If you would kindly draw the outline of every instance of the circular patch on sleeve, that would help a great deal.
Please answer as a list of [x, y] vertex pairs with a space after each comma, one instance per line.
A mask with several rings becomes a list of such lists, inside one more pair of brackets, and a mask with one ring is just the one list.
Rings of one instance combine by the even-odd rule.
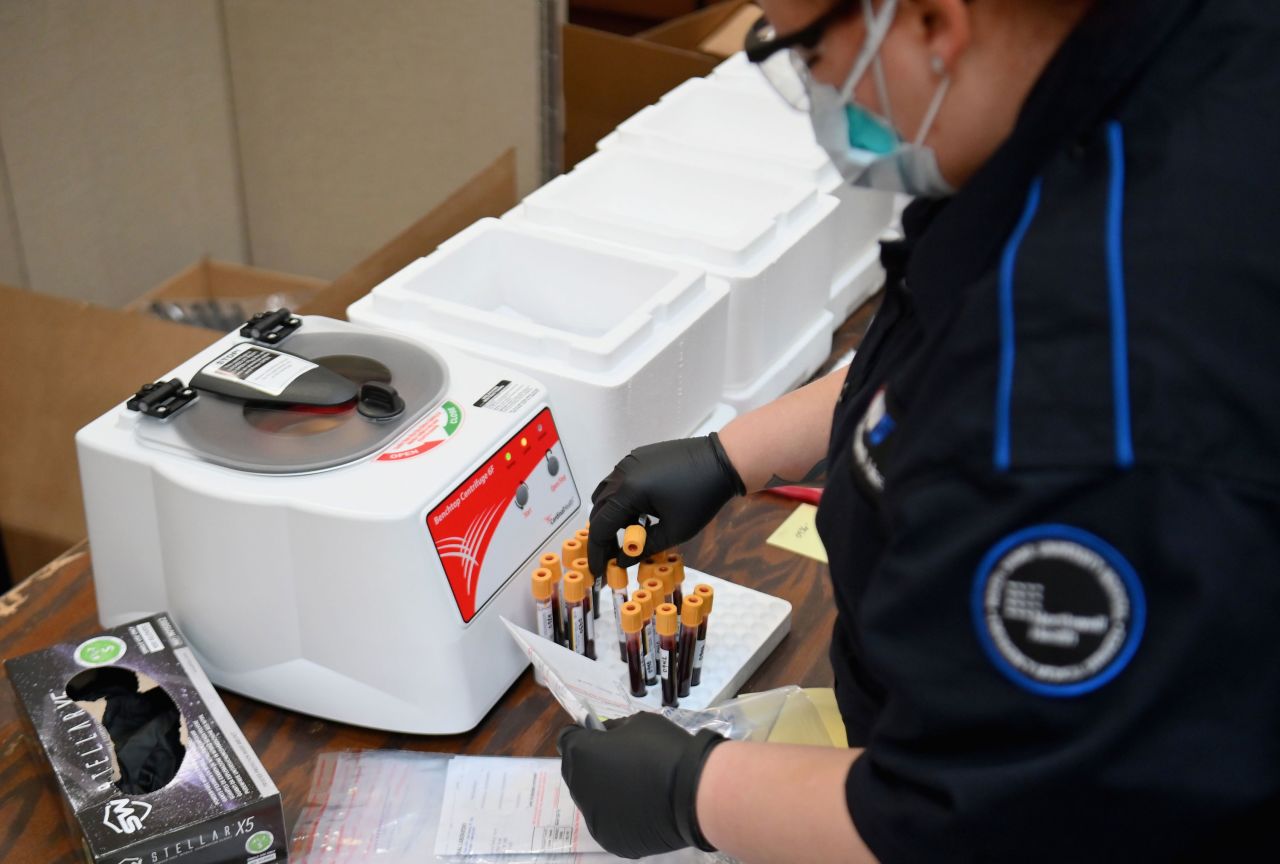
[[998, 670], [1016, 685], [1039, 695], [1058, 697], [1080, 696], [1106, 684], [1122, 671], [1136, 651], [1144, 629], [1146, 613], [1145, 597], [1136, 573], [1123, 555], [1101, 538], [1073, 526], [1047, 524], [1024, 529], [1004, 538], [986, 554], [977, 571], [972, 594], [972, 610], [980, 643]]

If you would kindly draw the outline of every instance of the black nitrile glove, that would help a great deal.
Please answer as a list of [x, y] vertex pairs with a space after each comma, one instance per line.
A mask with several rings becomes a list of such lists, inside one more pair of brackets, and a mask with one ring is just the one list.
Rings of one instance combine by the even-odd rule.
[[706, 729], [693, 736], [658, 713], [642, 712], [627, 718], [606, 722], [606, 731], [594, 731], [575, 726], [562, 730], [557, 745], [562, 757], [562, 774], [594, 840], [614, 855], [633, 859], [694, 846], [704, 851], [716, 851], [701, 834], [696, 817], [697, 784], [709, 752], [725, 738]]
[[624, 555], [619, 547], [618, 531], [640, 522], [640, 516], [652, 516], [658, 521], [648, 527], [646, 543], [641, 557], [657, 553], [693, 538], [732, 497], [746, 493], [744, 484], [725, 452], [716, 433], [709, 436], [668, 441], [639, 447], [626, 456], [598, 486], [592, 496], [588, 558], [592, 573], [604, 573], [608, 559], [616, 558], [620, 566], [627, 567], [639, 560]]

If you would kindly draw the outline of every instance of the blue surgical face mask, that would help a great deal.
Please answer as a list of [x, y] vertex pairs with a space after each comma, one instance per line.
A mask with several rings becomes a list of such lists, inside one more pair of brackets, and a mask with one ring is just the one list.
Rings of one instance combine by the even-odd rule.
[[[872, 9], [871, 0], [863, 0], [863, 10], [868, 32], [867, 39], [847, 79], [840, 89], [807, 76], [811, 120], [817, 140], [845, 179], [855, 185], [928, 198], [946, 197], [956, 191], [941, 174], [934, 151], [923, 145], [949, 86], [949, 78], [944, 76], [914, 140], [907, 143], [895, 128], [878, 53], [896, 11], [897, 0], [885, 0], [878, 15]], [[882, 117], [852, 102], [853, 90], [868, 71], [874, 73], [879, 99], [888, 116]]]

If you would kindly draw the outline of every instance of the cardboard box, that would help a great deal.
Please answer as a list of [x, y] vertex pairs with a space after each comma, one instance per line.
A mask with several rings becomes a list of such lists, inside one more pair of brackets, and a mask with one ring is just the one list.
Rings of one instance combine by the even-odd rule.
[[[0, 526], [13, 580], [21, 580], [86, 535], [73, 438], [79, 428], [215, 341], [220, 334], [212, 330], [169, 323], [128, 310], [111, 309], [0, 285], [0, 367], [8, 371], [0, 379], [0, 404], [6, 405], [8, 422], [0, 424]], [[443, 202], [303, 305], [298, 311], [345, 319], [345, 308], [377, 284], [480, 218], [500, 215], [518, 203], [515, 152], [509, 150], [462, 185]], [[313, 286], [316, 281], [272, 274], [209, 262], [208, 273], [223, 274], [205, 283], [211, 292], [235, 284]], [[195, 266], [156, 290], [163, 295], [203, 279], [204, 265]], [[230, 283], [221, 277], [231, 273], [239, 276]]]
[[442, 203], [334, 281], [332, 285], [310, 302], [295, 310], [303, 314], [323, 315], [345, 320], [348, 306], [367, 294], [376, 286], [475, 222], [483, 218], [499, 216], [518, 204], [516, 151], [509, 149], [491, 164], [472, 177]]
[[84, 857], [91, 864], [139, 864], [179, 858], [188, 864], [227, 862], [259, 864], [285, 860], [289, 843], [278, 791], [170, 618], [162, 614], [102, 632], [81, 642], [60, 644], [9, 660], [4, 664], [35, 745], [53, 770], [73, 832], [82, 836]]
[[565, 164], [566, 170], [593, 153], [597, 142], [624, 120], [690, 78], [708, 75], [723, 58], [700, 47], [711, 37], [716, 48], [715, 36], [725, 26], [738, 26], [735, 16], [748, 0], [729, 0], [664, 23], [630, 38], [574, 25], [564, 26], [562, 48], [565, 115]]
[[6, 422], [0, 425], [0, 522], [14, 580], [20, 580], [85, 536], [73, 437], [76, 430], [219, 337], [212, 331], [169, 323], [128, 312], [21, 290], [0, 285], [0, 368], [7, 370], [0, 378], [0, 404], [6, 405]]
[[255, 313], [283, 307], [296, 308], [316, 298], [329, 285], [322, 280], [242, 265], [211, 260], [206, 257], [167, 280], [159, 286], [127, 304], [126, 308], [168, 320], [208, 327], [224, 333]]

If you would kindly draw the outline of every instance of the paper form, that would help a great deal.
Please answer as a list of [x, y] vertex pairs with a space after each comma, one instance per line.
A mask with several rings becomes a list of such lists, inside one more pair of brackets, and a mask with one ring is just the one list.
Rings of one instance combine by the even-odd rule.
[[603, 851], [586, 830], [582, 818], [561, 778], [559, 759], [491, 757], [456, 758], [449, 763], [443, 804], [435, 848], [436, 856], [538, 853], [597, 853]]
[[521, 649], [529, 658], [552, 694], [576, 723], [586, 726], [594, 725], [594, 719], [613, 719], [628, 716], [644, 706], [636, 706], [630, 701], [624, 681], [606, 666], [526, 630], [504, 618], [503, 622]]

